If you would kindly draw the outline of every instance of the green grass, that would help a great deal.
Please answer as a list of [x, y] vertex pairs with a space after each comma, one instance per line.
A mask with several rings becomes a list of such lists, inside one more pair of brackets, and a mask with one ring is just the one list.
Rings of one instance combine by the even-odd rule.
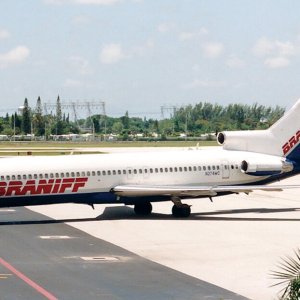
[[[80, 152], [80, 150], [74, 151], [74, 154], [80, 154], [105, 153], [107, 152], [106, 148], [115, 147], [197, 147], [197, 142], [193, 141], [170, 141], [148, 142], [143, 141], [123, 142], [117, 141], [119, 142], [55, 142], [51, 141], [47, 142], [37, 142], [33, 141], [31, 142], [0, 142], [0, 156], [15, 156], [38, 155], [67, 155], [71, 153], [73, 149], [83, 148], [100, 148], [100, 153], [98, 149], [98, 151]], [[202, 141], [198, 143], [199, 146], [215, 146], [218, 144], [214, 141]]]
[[88, 148], [99, 147], [103, 148], [112, 147], [195, 147], [199, 142], [199, 146], [215, 146], [218, 144], [214, 141], [161, 141], [152, 142], [142, 141], [127, 141], [121, 142], [123, 141], [109, 142], [55, 142], [51, 141], [47, 142], [39, 142], [33, 141], [31, 142], [0, 142], [0, 148], [9, 148], [13, 149], [17, 148], [24, 149], [30, 149], [47, 147], [51, 148]]

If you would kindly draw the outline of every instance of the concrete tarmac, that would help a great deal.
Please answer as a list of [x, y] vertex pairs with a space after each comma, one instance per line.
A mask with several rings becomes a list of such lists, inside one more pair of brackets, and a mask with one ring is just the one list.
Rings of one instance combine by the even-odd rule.
[[[68, 215], [73, 219], [64, 219], [54, 220], [24, 208], [0, 209], [0, 300], [30, 300], [47, 299], [52, 300], [61, 299], [68, 300], [97, 299], [105, 300], [134, 299], [138, 300], [157, 299], [224, 299], [241, 300], [246, 299], [231, 292], [164, 266], [144, 258], [131, 252], [65, 224], [81, 224], [86, 223], [89, 227], [92, 223], [100, 230], [104, 221], [93, 217], [77, 219], [72, 216], [76, 209], [82, 207], [74, 205], [70, 207], [59, 206], [47, 207], [54, 211], [69, 214], [64, 209], [71, 208], [72, 213]], [[125, 225], [118, 234], [125, 237], [127, 229]], [[136, 220], [136, 225], [140, 225], [142, 220]], [[138, 242], [143, 244], [143, 238]], [[126, 212], [123, 216], [129, 216]], [[115, 218], [116, 214], [110, 216]]]
[[[207, 199], [196, 199], [184, 202], [192, 204], [192, 213], [189, 219], [174, 219], [171, 215], [172, 202], [154, 203], [153, 215], [143, 218], [136, 216], [130, 207], [123, 206], [97, 205], [95, 210], [83, 205], [68, 204], [48, 206], [32, 207], [33, 210], [59, 220], [64, 220], [70, 225], [101, 239], [112, 243], [150, 260], [199, 279], [206, 281], [254, 300], [266, 300], [277, 299], [278, 288], [271, 287], [275, 282], [270, 275], [271, 271], [276, 269], [281, 257], [292, 255], [294, 250], [299, 247], [300, 217], [300, 206], [299, 189], [294, 189], [281, 192], [256, 192], [249, 194], [231, 195], [215, 198], [213, 204]], [[295, 176], [277, 184], [299, 184], [300, 176]], [[68, 223], [67, 220], [81, 219], [95, 218], [99, 221]]]

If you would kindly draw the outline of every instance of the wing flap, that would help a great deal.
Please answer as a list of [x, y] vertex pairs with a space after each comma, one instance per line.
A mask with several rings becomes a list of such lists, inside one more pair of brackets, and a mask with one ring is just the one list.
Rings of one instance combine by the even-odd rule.
[[248, 193], [259, 190], [262, 191], [281, 191], [285, 189], [300, 188], [300, 185], [280, 185], [276, 186], [256, 185], [234, 186], [166, 186], [132, 185], [121, 185], [114, 187], [111, 191], [119, 196], [133, 197], [152, 196], [189, 196], [193, 197], [208, 196], [215, 196], [221, 193]]

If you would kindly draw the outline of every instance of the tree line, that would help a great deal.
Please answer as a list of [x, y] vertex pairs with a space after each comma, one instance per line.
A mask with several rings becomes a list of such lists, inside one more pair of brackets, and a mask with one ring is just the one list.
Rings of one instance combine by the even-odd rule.
[[187, 136], [198, 136], [202, 134], [226, 130], [244, 130], [263, 129], [267, 128], [280, 118], [286, 109], [278, 106], [274, 108], [256, 104], [251, 105], [243, 104], [230, 104], [225, 106], [203, 102], [178, 108], [170, 118], [161, 119], [130, 117], [128, 111], [122, 117], [114, 117], [98, 115], [91, 116], [86, 119], [81, 119], [76, 122], [71, 120], [69, 115], [62, 112], [60, 97], [58, 96], [56, 102], [56, 106], [55, 113], [43, 114], [42, 102], [39, 96], [33, 109], [30, 106], [26, 97], [21, 111], [0, 118], [0, 134], [5, 135], [23, 135], [32, 134], [39, 136], [59, 135], [73, 133], [80, 133], [83, 127], [89, 127], [97, 135], [113, 134], [118, 135], [123, 141], [139, 134], [145, 137], [150, 137], [157, 133], [161, 138], [172, 136], [175, 137], [184, 132]]

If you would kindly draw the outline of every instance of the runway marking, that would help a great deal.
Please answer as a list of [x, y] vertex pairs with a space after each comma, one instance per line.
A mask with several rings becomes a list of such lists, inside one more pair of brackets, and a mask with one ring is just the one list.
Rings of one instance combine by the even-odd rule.
[[66, 236], [40, 236], [41, 239], [71, 239], [74, 237]]
[[98, 261], [100, 262], [104, 261], [102, 262], [111, 261], [118, 261], [120, 260], [116, 257], [109, 257], [105, 256], [107, 257], [82, 257], [80, 258], [86, 261]]
[[11, 274], [0, 274], [0, 279], [9, 279], [7, 278], [13, 275]]
[[4, 265], [3, 266], [14, 274], [22, 280], [36, 291], [44, 296], [46, 299], [51, 300], [59, 300], [55, 296], [33, 281], [25, 275], [19, 271], [6, 261], [2, 258], [0, 256], [0, 264]]
[[0, 212], [14, 212], [17, 210], [13, 209], [0, 209]]

